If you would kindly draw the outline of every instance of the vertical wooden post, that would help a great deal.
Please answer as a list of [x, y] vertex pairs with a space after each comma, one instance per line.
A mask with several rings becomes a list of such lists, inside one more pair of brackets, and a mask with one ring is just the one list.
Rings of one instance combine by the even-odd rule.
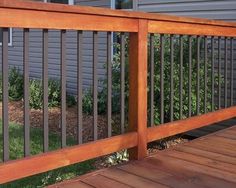
[[147, 156], [147, 151], [147, 43], [148, 27], [147, 20], [139, 19], [139, 29], [138, 33], [130, 33], [129, 62], [130, 69], [129, 82], [130, 86], [129, 101], [129, 127], [131, 131], [137, 131], [138, 135], [138, 146], [129, 150], [130, 159], [141, 159]]

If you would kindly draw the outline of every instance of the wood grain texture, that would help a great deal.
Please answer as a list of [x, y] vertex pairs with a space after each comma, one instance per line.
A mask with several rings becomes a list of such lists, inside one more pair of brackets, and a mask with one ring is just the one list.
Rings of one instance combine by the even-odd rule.
[[151, 33], [175, 34], [192, 35], [218, 36], [222, 36], [235, 37], [236, 35], [236, 28], [234, 27], [229, 27], [227, 28], [223, 26], [208, 25], [204, 25], [196, 23], [195, 24], [191, 23], [184, 23], [186, 22], [181, 23], [177, 22], [161, 21], [157, 21], [149, 20], [148, 25], [148, 31]]
[[147, 20], [139, 20], [139, 33], [131, 33], [130, 36], [129, 56], [130, 56], [129, 68], [130, 72], [129, 89], [130, 87], [129, 94], [129, 129], [132, 131], [137, 131], [138, 135], [138, 146], [130, 150], [130, 158], [135, 159], [141, 159], [147, 156], [147, 151], [147, 38]]
[[26, 28], [51, 29], [64, 29], [79, 30], [112, 31], [134, 32], [138, 32], [138, 20], [127, 18], [112, 17], [92, 15], [78, 14], [67, 13], [59, 12], [53, 12], [30, 10], [18, 9], [0, 8], [0, 27]]
[[147, 19], [161, 21], [181, 22], [188, 23], [194, 23], [206, 25], [212, 25], [221, 26], [232, 27], [236, 27], [236, 23], [213, 20], [199, 18], [195, 18], [183, 17], [171, 15], [164, 14], [150, 13], [141, 12], [129, 11], [113, 10], [105, 8], [101, 8], [85, 6], [72, 6], [59, 4], [55, 4], [47, 3], [47, 4], [40, 2], [34, 3], [36, 2], [29, 2], [22, 0], [1, 0], [0, 3], [0, 7], [11, 8], [15, 9], [38, 10], [52, 12], [60, 12], [77, 14], [96, 15], [102, 16], [117, 17], [129, 18], [140, 19]]
[[[82, 180], [82, 182], [83, 182], [94, 187], [101, 188], [112, 188], [110, 187], [119, 188], [130, 188], [131, 186], [124, 184], [120, 182], [106, 177], [99, 174], [97, 175], [88, 177], [88, 178]], [[105, 184], [103, 183], [106, 182]]]
[[69, 165], [87, 160], [94, 158], [112, 153], [126, 148], [130, 148], [136, 146], [138, 141], [137, 137], [137, 133], [133, 132], [125, 134], [118, 136], [116, 136], [101, 140], [77, 146], [70, 147], [38, 155], [31, 157], [27, 157], [23, 159], [7, 162], [0, 165], [0, 184], [15, 180], [21, 178], [44, 172]]
[[[3, 0], [0, 3], [0, 27], [32, 28], [63, 29], [88, 30], [107, 31], [138, 32], [139, 25], [138, 20], [142, 20], [144, 19], [148, 20], [148, 32], [155, 33], [177, 34], [200, 35], [225, 36], [231, 37], [236, 36], [236, 24], [226, 22], [203, 19], [181, 17], [169, 15], [144, 13], [140, 12], [122, 11], [101, 8], [73, 6], [66, 5], [35, 2], [28, 2], [16, 0], [11, 0], [7, 1]], [[37, 17], [37, 19], [33, 18]]]
[[[218, 138], [218, 134], [225, 132], [236, 130], [236, 125], [234, 127], [206, 136], [202, 139], [198, 139], [179, 145], [175, 147], [160, 151], [158, 151], [145, 159], [137, 161], [131, 161], [125, 164], [124, 164], [94, 172], [74, 179], [78, 182], [85, 182], [87, 184], [97, 188], [101, 187], [101, 180], [102, 182], [102, 187], [115, 187], [121, 182], [123, 186], [140, 187], [140, 188], [147, 187], [163, 187], [188, 188], [209, 187], [220, 188], [225, 187], [230, 188], [234, 188], [236, 184], [236, 172], [235, 157], [228, 156], [224, 151], [226, 146], [225, 144], [221, 145], [220, 142], [224, 139], [218, 140], [214, 140]], [[60, 184], [52, 186], [53, 187], [63, 185], [67, 185], [68, 188], [71, 183], [71, 180]], [[195, 146], [203, 142], [204, 142], [205, 149], [199, 148], [195, 148]], [[217, 153], [211, 151], [211, 148], [218, 148], [218, 151], [221, 151], [221, 154]], [[207, 140], [212, 140], [216, 141], [210, 145], [207, 144]], [[232, 148], [231, 152], [236, 154], [236, 150]], [[228, 138], [224, 138], [225, 142], [232, 139]], [[111, 182], [115, 181], [113, 186]], [[231, 141], [230, 144], [234, 144]]]
[[178, 134], [182, 133], [205, 126], [218, 122], [235, 117], [236, 113], [236, 107], [231, 107], [229, 108], [228, 108], [205, 114], [189, 118], [168, 123], [161, 125], [148, 128], [147, 135], [148, 142], [164, 138]]

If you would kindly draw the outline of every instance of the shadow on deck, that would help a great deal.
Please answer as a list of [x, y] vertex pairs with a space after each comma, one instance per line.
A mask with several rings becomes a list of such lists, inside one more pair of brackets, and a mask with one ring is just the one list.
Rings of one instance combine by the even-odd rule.
[[93, 187], [111, 188], [116, 187], [120, 188], [125, 187], [141, 187], [139, 188], [148, 187], [189, 187], [215, 187], [236, 187], [236, 125], [227, 129], [196, 139], [192, 141], [154, 154], [141, 161], [133, 161], [125, 164], [91, 173], [80, 177], [76, 179], [64, 182], [63, 183], [51, 186], [52, 187], [84, 187], [88, 188]]

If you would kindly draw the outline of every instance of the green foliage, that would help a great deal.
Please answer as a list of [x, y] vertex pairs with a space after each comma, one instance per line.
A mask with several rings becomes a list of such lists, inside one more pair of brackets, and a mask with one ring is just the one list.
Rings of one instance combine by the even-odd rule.
[[30, 96], [29, 103], [31, 108], [38, 109], [42, 108], [43, 103], [42, 98], [43, 100], [43, 93], [41, 89], [42, 89], [42, 82], [38, 80], [31, 80], [30, 82], [30, 86], [29, 90], [30, 92]]
[[[24, 83], [24, 81], [22, 73], [16, 68], [11, 68], [9, 72], [9, 99], [13, 101], [18, 101], [23, 99]], [[43, 105], [43, 85], [42, 80], [36, 79], [30, 79], [29, 90], [30, 95], [29, 102], [31, 108], [38, 109], [42, 109]], [[53, 79], [49, 79], [48, 84], [48, 106], [51, 107], [56, 107], [60, 106], [61, 100], [61, 91], [60, 82], [57, 80]], [[67, 104], [68, 106], [72, 106], [76, 104], [76, 102], [75, 97], [71, 95], [67, 95]], [[1, 75], [0, 84], [0, 94], [2, 97], [2, 77]]]
[[[8, 85], [9, 89], [9, 99], [13, 101], [17, 101], [22, 99], [23, 97], [23, 84], [24, 82], [23, 77], [19, 70], [17, 68], [13, 68], [9, 70], [9, 81]], [[2, 101], [2, 75], [0, 75], [0, 98]]]
[[[171, 68], [170, 59], [170, 41], [169, 36], [165, 36], [164, 51], [164, 107], [165, 121], [170, 121], [170, 84], [171, 80], [170, 75]], [[174, 42], [174, 63], [173, 68], [174, 76], [173, 74], [174, 86], [174, 119], [176, 120], [180, 118], [180, 52], [180, 48], [179, 37], [175, 35]], [[154, 97], [154, 120], [156, 125], [160, 123], [160, 53], [160, 36], [155, 34], [154, 39], [155, 52], [154, 59], [155, 69], [154, 84], [155, 82], [154, 92], [155, 96]], [[120, 109], [120, 44], [116, 43], [115, 46], [116, 54], [115, 52], [112, 67], [112, 107], [113, 113], [119, 113]], [[183, 98], [183, 105], [182, 109], [183, 113], [183, 118], [187, 117], [189, 109], [188, 103], [188, 99], [189, 93], [188, 94], [189, 80], [189, 47], [188, 45], [189, 39], [187, 36], [183, 36], [183, 65], [182, 69], [183, 73], [183, 86], [182, 90]], [[192, 43], [192, 65], [191, 72], [192, 76], [191, 85], [191, 105], [192, 115], [196, 114], [197, 92], [197, 47], [197, 43], [195, 38], [193, 38]], [[200, 102], [200, 113], [204, 113], [204, 63], [204, 56], [201, 49], [200, 53], [199, 70], [200, 86], [199, 84]], [[106, 79], [102, 81], [102, 89], [98, 95], [99, 101], [98, 103], [99, 113], [106, 113], [107, 101], [107, 81]], [[125, 79], [125, 89], [126, 109], [127, 112], [128, 108], [129, 84], [128, 82], [129, 78], [128, 53], [128, 43], [129, 45], [128, 37], [126, 37], [126, 46]], [[211, 85], [211, 79], [208, 78], [211, 73], [211, 63], [207, 63], [206, 71], [208, 76], [207, 87], [208, 85], [207, 96], [207, 101], [209, 101], [211, 97], [211, 93], [209, 89]], [[211, 110], [211, 106], [210, 102], [207, 102], [206, 106], [208, 111]], [[92, 105], [92, 101], [89, 101], [90, 97], [86, 97], [86, 103]], [[200, 46], [202, 50], [202, 48], [204, 41], [203, 38], [200, 42]], [[217, 88], [217, 81], [219, 78], [215, 75], [216, 80], [215, 85]], [[150, 86], [148, 83], [148, 89], [150, 92]], [[148, 75], [148, 79], [150, 82], [150, 75]], [[119, 38], [119, 34], [117, 37]]]
[[[29, 88], [30, 94], [30, 107], [36, 109], [41, 109], [43, 106], [43, 85], [41, 80], [32, 79], [31, 81], [30, 79], [30, 90]], [[51, 107], [56, 107], [60, 105], [61, 98], [60, 87], [60, 83], [56, 80], [49, 80], [48, 85], [48, 106]]]
[[[174, 53], [173, 76], [174, 109], [174, 119], [176, 120], [180, 118], [180, 55], [180, 48], [179, 37], [174, 37]], [[165, 121], [170, 121], [170, 85], [171, 79], [170, 74], [171, 70], [170, 55], [170, 43], [169, 36], [165, 36], [164, 51], [164, 112], [165, 116], [164, 117]], [[155, 71], [154, 81], [155, 85], [154, 90], [154, 118], [155, 124], [160, 124], [160, 104], [161, 100], [160, 95], [160, 68], [161, 64], [160, 59], [160, 37], [157, 35], [155, 35], [154, 46], [156, 47], [155, 51], [154, 60]], [[189, 39], [186, 35], [183, 38], [183, 65], [182, 69], [183, 73], [183, 83], [182, 87], [183, 101], [183, 105], [182, 109], [183, 113], [182, 119], [188, 117], [189, 105], [188, 107], [189, 93], [188, 91], [189, 87], [189, 47], [188, 45]], [[192, 65], [191, 72], [192, 76], [191, 85], [191, 114], [194, 115], [196, 114], [197, 94], [197, 55], [196, 51], [197, 46], [196, 39], [193, 39], [192, 44]], [[205, 63], [203, 54], [200, 54], [199, 70], [200, 86], [199, 84], [200, 102], [200, 113], [204, 113], [204, 74], [204, 67]], [[206, 71], [208, 75], [211, 74], [211, 63], [207, 63]], [[207, 100], [210, 101], [211, 93], [207, 89]], [[212, 108], [209, 101], [206, 105], [208, 111]], [[208, 79], [207, 84], [209, 86], [211, 85], [211, 81], [212, 80]], [[200, 46], [202, 46], [204, 41], [201, 40]]]
[[83, 112], [87, 114], [92, 114], [93, 110], [92, 94], [91, 90], [86, 90], [84, 91], [83, 100]]
[[[38, 109], [42, 109], [43, 105], [43, 85], [41, 80], [32, 79], [31, 81], [30, 79], [30, 104], [31, 108]], [[49, 79], [48, 84], [48, 106], [51, 107], [56, 107], [60, 106], [61, 100], [61, 89], [59, 81], [51, 79]], [[76, 102], [75, 97], [71, 95], [67, 95], [66, 97], [67, 102], [67, 106], [72, 106], [76, 104]]]
[[[114, 48], [116, 51], [113, 58], [112, 67], [112, 111], [115, 115], [116, 114], [120, 112], [120, 74], [121, 76], [120, 67], [120, 58], [121, 52], [119, 43], [114, 43]], [[101, 81], [101, 84], [102, 88], [98, 93], [98, 113], [101, 114], [105, 114], [107, 109], [107, 79]], [[125, 105], [126, 103], [125, 109], [127, 113], [128, 109], [128, 97], [129, 83], [128, 85], [129, 76], [128, 71], [129, 73], [128, 60], [128, 54], [125, 54]], [[86, 91], [84, 96], [83, 98], [84, 112], [89, 113], [93, 112], [92, 111], [92, 97], [91, 90], [87, 90], [89, 91]], [[128, 38], [126, 36], [125, 48], [127, 49], [125, 50], [127, 53], [128, 45]], [[117, 38], [121, 37], [117, 34]]]
[[9, 75], [9, 99], [14, 101], [18, 101], [18, 100], [22, 99], [23, 95], [23, 82], [24, 84], [23, 75], [22, 77], [18, 69], [14, 68], [12, 68], [11, 70], [10, 68]]

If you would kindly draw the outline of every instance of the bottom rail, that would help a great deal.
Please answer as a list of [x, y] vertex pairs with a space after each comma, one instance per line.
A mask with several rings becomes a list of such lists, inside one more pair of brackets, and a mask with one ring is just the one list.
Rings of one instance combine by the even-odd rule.
[[44, 172], [73, 164], [112, 153], [123, 149], [130, 148], [137, 146], [138, 141], [137, 132], [131, 132], [129, 133], [117, 136], [84, 144], [70, 147], [50, 152], [29, 157], [22, 159], [11, 161], [0, 165], [0, 184], [26, 177]]
[[182, 120], [180, 120], [160, 125], [149, 128], [148, 129], [147, 134], [147, 138], [148, 142], [150, 142], [161, 139], [178, 134], [202, 127], [225, 120], [235, 117], [236, 117], [236, 108], [235, 106], [233, 107], [227, 108], [201, 115], [192, 117]]

